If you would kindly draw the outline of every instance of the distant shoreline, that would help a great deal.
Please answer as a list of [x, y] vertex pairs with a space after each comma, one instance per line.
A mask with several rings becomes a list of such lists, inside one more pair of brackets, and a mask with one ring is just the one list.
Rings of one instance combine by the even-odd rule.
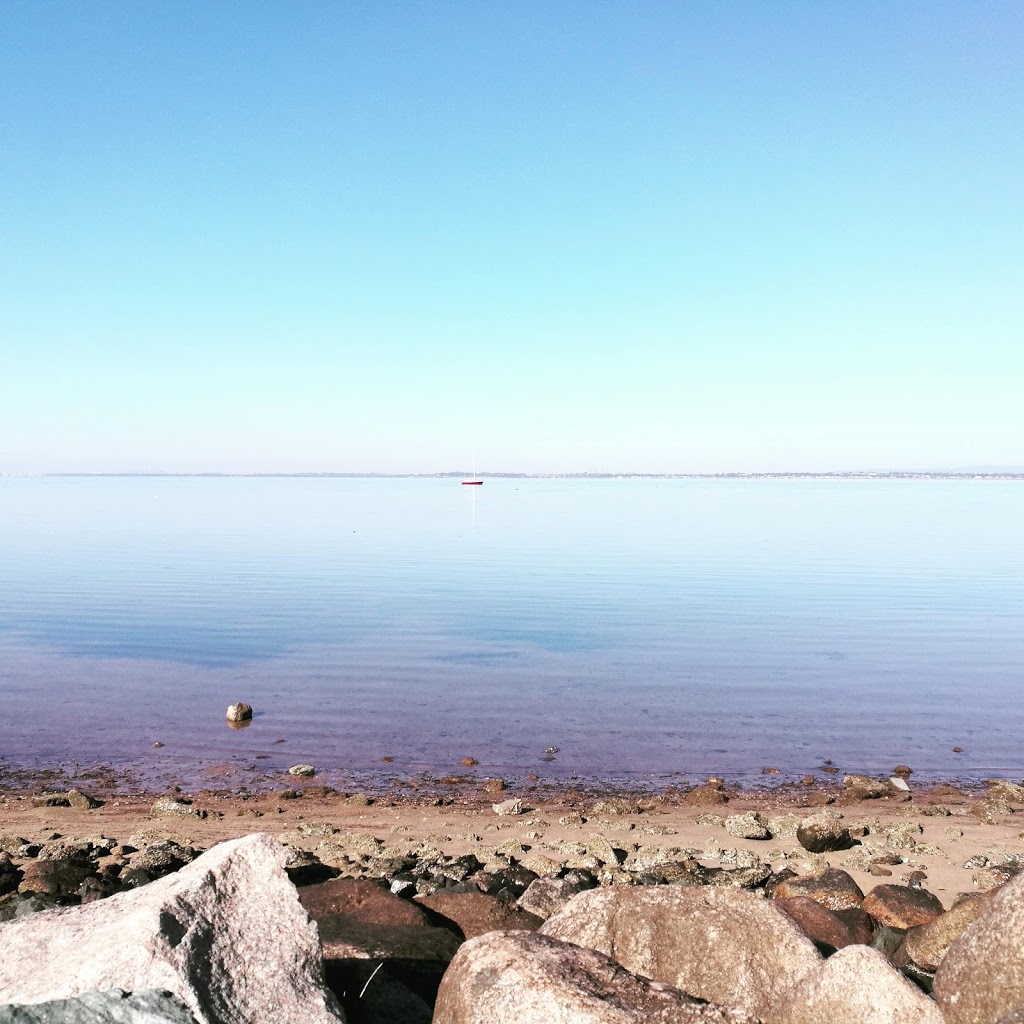
[[[595, 472], [562, 473], [489, 472], [481, 475], [488, 479], [535, 480], [857, 480], [1024, 480], [1024, 470], [1000, 472], [949, 471], [945, 472], [903, 471], [799, 472], [645, 473], [599, 473]], [[468, 475], [466, 469], [425, 473], [345, 472], [277, 472], [255, 473], [205, 472], [64, 472], [42, 473], [0, 473], [0, 478], [213, 478], [238, 479], [459, 479]]]

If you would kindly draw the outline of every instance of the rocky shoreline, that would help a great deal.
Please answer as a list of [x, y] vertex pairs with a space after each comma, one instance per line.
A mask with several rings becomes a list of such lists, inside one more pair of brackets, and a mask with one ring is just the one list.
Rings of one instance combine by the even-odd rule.
[[[52, 778], [20, 781], [0, 794], [0, 999], [0, 1023], [44, 1019], [9, 1005], [37, 1004], [99, 989], [170, 990], [187, 1008], [158, 995], [118, 997], [101, 1009], [56, 1007], [48, 1020], [347, 1020], [372, 1024], [467, 1024], [486, 1021], [718, 1021], [805, 1024], [876, 1021], [992, 1022], [1024, 1006], [1024, 788], [1009, 780], [990, 780], [983, 790], [917, 785], [908, 768], [885, 778], [850, 775], [751, 793], [717, 779], [657, 793], [605, 793], [458, 779], [442, 791], [338, 792], [312, 778], [288, 777], [277, 790], [126, 795], [108, 787], [55, 789]], [[68, 956], [104, 922], [118, 942], [149, 905], [159, 907], [134, 941], [164, 966], [154, 972], [97, 975], [94, 963], [76, 980]], [[226, 933], [234, 934], [225, 978], [186, 983], [166, 966], [169, 926], [182, 950], [204, 929], [206, 957]], [[316, 924], [302, 951], [258, 951], [257, 935], [301, 936], [309, 918]], [[217, 901], [235, 888], [237, 904], [260, 918], [240, 925]], [[253, 988], [279, 989], [274, 1016], [264, 1016]], [[42, 972], [31, 964], [52, 943], [57, 966]], [[294, 1017], [281, 1016], [282, 994], [299, 999]], [[252, 925], [252, 949], [242, 956], [237, 937]], [[192, 923], [181, 921], [181, 907], [199, 908]], [[216, 878], [212, 897], [196, 879]], [[167, 926], [169, 899], [180, 924]]]

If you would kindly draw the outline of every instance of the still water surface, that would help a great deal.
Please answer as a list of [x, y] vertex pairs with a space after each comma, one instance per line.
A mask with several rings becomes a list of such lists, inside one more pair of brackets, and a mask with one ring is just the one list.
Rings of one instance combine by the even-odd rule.
[[[906, 761], [921, 775], [965, 777], [1024, 770], [1024, 540], [1024, 484], [1015, 481], [695, 480], [666, 481], [490, 480], [480, 489], [445, 480], [176, 478], [0, 478], [0, 767], [102, 762], [177, 775], [222, 762], [274, 771], [303, 760], [334, 773], [452, 771], [467, 754], [480, 760], [478, 773], [659, 781], [675, 772], [757, 778], [765, 765], [800, 775], [830, 758], [847, 769], [881, 771]], [[237, 699], [253, 704], [258, 716], [245, 731], [227, 730], [223, 707]]]

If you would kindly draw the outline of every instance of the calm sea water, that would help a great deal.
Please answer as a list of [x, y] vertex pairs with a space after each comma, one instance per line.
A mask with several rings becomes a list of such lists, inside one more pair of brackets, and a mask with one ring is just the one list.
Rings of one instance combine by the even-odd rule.
[[[1013, 481], [632, 481], [490, 480], [480, 489], [445, 480], [122, 478], [6, 478], [0, 486], [0, 765], [30, 767], [100, 763], [131, 766], [150, 776], [212, 772], [220, 763], [274, 772], [302, 760], [325, 770], [325, 776], [457, 771], [462, 757], [475, 757], [478, 773], [657, 781], [713, 771], [751, 780], [767, 765], [800, 775], [829, 758], [844, 769], [882, 771], [906, 761], [921, 775], [965, 777], [1024, 772], [1024, 484]], [[258, 711], [251, 727], [233, 732], [224, 723], [224, 707], [244, 699]]]

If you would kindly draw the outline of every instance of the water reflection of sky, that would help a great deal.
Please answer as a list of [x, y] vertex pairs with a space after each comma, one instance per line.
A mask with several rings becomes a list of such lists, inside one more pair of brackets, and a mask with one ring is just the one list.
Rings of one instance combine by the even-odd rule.
[[[133, 699], [160, 715], [168, 697], [218, 701], [231, 673], [282, 706], [298, 688], [316, 695], [321, 732], [292, 714], [276, 719], [307, 735], [335, 735], [327, 722], [360, 720], [375, 738], [401, 742], [371, 711], [384, 699], [396, 724], [410, 707], [421, 708], [402, 728], [423, 731], [424, 708], [448, 720], [443, 732], [468, 744], [496, 741], [516, 726], [507, 706], [514, 700], [521, 730], [553, 716], [581, 735], [577, 749], [621, 763], [661, 760], [665, 742], [697, 743], [735, 758], [756, 757], [774, 728], [776, 749], [787, 721], [841, 735], [865, 706], [898, 738], [902, 721], [942, 737], [968, 697], [977, 732], [1010, 701], [1009, 684], [1024, 664], [1024, 555], [1016, 527], [1024, 518], [1024, 488], [1014, 483], [909, 481], [490, 481], [472, 498], [453, 481], [216, 479], [0, 479], [0, 630], [12, 645], [2, 680], [7, 695], [44, 688], [74, 706], [76, 690], [63, 676], [73, 675], [108, 696], [126, 685], [108, 666], [134, 664]], [[31, 648], [56, 659], [47, 673], [29, 668]], [[402, 740], [430, 761], [430, 740]], [[18, 721], [4, 727], [18, 741]]]

